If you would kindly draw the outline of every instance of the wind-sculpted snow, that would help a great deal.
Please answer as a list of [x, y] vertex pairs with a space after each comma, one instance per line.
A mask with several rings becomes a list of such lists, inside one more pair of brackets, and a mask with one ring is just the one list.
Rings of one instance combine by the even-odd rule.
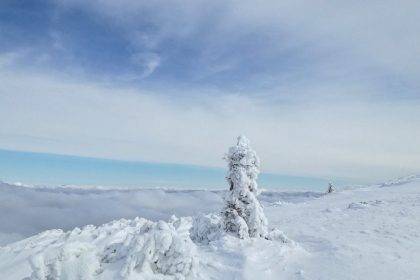
[[[279, 231], [273, 231], [269, 234], [270, 240], [241, 240], [222, 231], [220, 226], [212, 227], [220, 223], [220, 217], [209, 215], [197, 219], [193, 227], [191, 218], [177, 218], [173, 216], [168, 223], [163, 221], [154, 222], [141, 218], [131, 220], [121, 219], [97, 227], [90, 225], [67, 232], [60, 230], [50, 230], [0, 249], [0, 279], [51, 280], [92, 279], [157, 279], [161, 280], [204, 279], [237, 279], [241, 274], [241, 269], [248, 269], [248, 263], [254, 255], [264, 253], [275, 257], [269, 264], [278, 266], [277, 260], [286, 260], [289, 254], [299, 254], [305, 252]], [[258, 261], [254, 263], [263, 266], [268, 263]], [[192, 241], [189, 233], [195, 236]], [[206, 237], [200, 239], [201, 234]]]
[[267, 237], [267, 225], [268, 223], [261, 204], [257, 197], [260, 193], [257, 182], [260, 164], [259, 159], [254, 150], [250, 147], [248, 139], [244, 136], [239, 136], [236, 145], [231, 147], [226, 155], [229, 170], [226, 177], [229, 185], [229, 189], [225, 197], [225, 206], [223, 210], [222, 220], [224, 230], [233, 234], [240, 238], [253, 237]]
[[[13, 277], [8, 279], [22, 279], [26, 276], [34, 280], [65, 279], [151, 279], [155, 276], [161, 276], [161, 279], [181, 279], [194, 276], [198, 267], [198, 260], [196, 247], [189, 237], [189, 229], [191, 225], [191, 219], [185, 218], [178, 219], [173, 217], [169, 223], [163, 221], [153, 222], [142, 218], [115, 221], [98, 227], [92, 226], [87, 226], [81, 229], [77, 228], [68, 232], [56, 231], [47, 231], [3, 249], [3, 253], [18, 252], [15, 261], [11, 261], [10, 266], [16, 261], [22, 263], [18, 271], [9, 271]], [[28, 262], [30, 266], [24, 266]]]
[[213, 213], [205, 215], [203, 214], [196, 215], [198, 216], [193, 217], [193, 225], [191, 231], [191, 238], [196, 242], [201, 243], [208, 244], [212, 241], [216, 240], [223, 235], [223, 229], [221, 216]]
[[[353, 279], [410, 280], [420, 279], [420, 251], [418, 246], [420, 239], [420, 179], [415, 179], [407, 183], [387, 187], [375, 186], [342, 190], [327, 194], [307, 192], [286, 193], [271, 191], [263, 192], [259, 197], [270, 222], [266, 238], [253, 238], [239, 239], [221, 230], [220, 215], [222, 191], [187, 191], [137, 190], [132, 191], [71, 189], [61, 190], [41, 190], [4, 184], [0, 185], [0, 215], [2, 220], [1, 229], [14, 229], [38, 226], [69, 224], [56, 218], [69, 220], [83, 226], [103, 211], [121, 218], [125, 212], [140, 216], [144, 213], [161, 213], [167, 222], [158, 222], [159, 218], [143, 219], [122, 219], [99, 226], [86, 226], [66, 232], [59, 230], [49, 230], [23, 240], [0, 247], [0, 280], [42, 279], [43, 275], [49, 280], [74, 279], [184, 279], [223, 280], [279, 279], [300, 280], [324, 279], [347, 280]], [[170, 211], [178, 212], [186, 211], [191, 218], [170, 218]], [[153, 198], [154, 208], [146, 203]], [[54, 222], [45, 223], [49, 216]], [[29, 206], [25, 209], [21, 205], [27, 202]], [[269, 229], [276, 227], [283, 231]]]

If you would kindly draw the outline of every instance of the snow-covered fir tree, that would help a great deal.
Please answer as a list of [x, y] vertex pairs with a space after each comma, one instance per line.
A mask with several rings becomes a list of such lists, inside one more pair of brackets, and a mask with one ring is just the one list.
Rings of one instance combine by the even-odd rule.
[[234, 234], [240, 238], [253, 237], [267, 237], [267, 221], [262, 206], [256, 197], [259, 194], [257, 182], [256, 182], [259, 172], [260, 163], [255, 151], [250, 147], [248, 139], [244, 136], [239, 136], [236, 145], [230, 148], [225, 158], [228, 162], [228, 166], [229, 170], [226, 178], [229, 184], [229, 190], [225, 198], [225, 206], [222, 213], [223, 226], [226, 231]]
[[332, 193], [336, 191], [336, 189], [332, 183], [330, 182], [329, 181], [328, 190], [327, 188], [327, 193]]

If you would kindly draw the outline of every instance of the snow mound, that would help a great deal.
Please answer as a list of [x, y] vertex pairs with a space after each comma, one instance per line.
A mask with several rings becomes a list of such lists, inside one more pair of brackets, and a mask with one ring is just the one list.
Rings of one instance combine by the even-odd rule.
[[130, 220], [123, 219], [106, 224], [99, 227], [87, 226], [82, 229], [77, 228], [69, 232], [63, 232], [58, 230], [43, 232], [31, 238], [10, 245], [9, 251], [18, 252], [16, 261], [21, 263], [26, 261], [19, 260], [19, 256], [24, 256], [30, 265], [30, 280], [64, 279], [100, 279], [104, 277], [108, 279], [157, 279], [184, 279], [195, 275], [198, 264], [196, 247], [189, 236], [189, 230], [191, 226], [191, 219], [173, 217], [170, 222], [154, 222], [141, 218]]
[[282, 243], [288, 244], [291, 246], [297, 246], [297, 243], [287, 237], [283, 232], [278, 229], [272, 229], [268, 234], [266, 239], [276, 241], [278, 241]]
[[[240, 239], [228, 234], [222, 229], [222, 216], [215, 214], [180, 218], [172, 217], [169, 222], [160, 221], [155, 222], [142, 218], [136, 218], [132, 220], [121, 219], [96, 227], [91, 225], [65, 232], [61, 230], [49, 230], [27, 239], [0, 248], [0, 279], [49, 280], [62, 280], [81, 279], [85, 280], [102, 279], [125, 279], [166, 280], [199, 279], [207, 280], [214, 279], [243, 279], [236, 274], [243, 270], [250, 271], [255, 264], [262, 271], [268, 271], [273, 267], [279, 266], [278, 260], [282, 261], [281, 269], [284, 269], [290, 256], [305, 253], [302, 249], [278, 230], [271, 230], [266, 238], [252, 238]], [[273, 260], [267, 263], [266, 255], [272, 256]], [[259, 273], [246, 272], [251, 275]]]
[[75, 242], [65, 243], [61, 246], [53, 248], [49, 248], [43, 252], [36, 255], [30, 258], [30, 262], [32, 270], [31, 279], [37, 280], [56, 279], [93, 279], [94, 276], [100, 274], [100, 263], [96, 255], [96, 248], [88, 243], [73, 241]]
[[[190, 230], [190, 235], [192, 240], [197, 243], [204, 244], [209, 244], [215, 241], [221, 240], [226, 238], [226, 233], [223, 228], [223, 220], [221, 216], [213, 213], [205, 215], [201, 214], [193, 218], [192, 226]], [[294, 241], [288, 238], [283, 232], [276, 228], [267, 231], [267, 234], [264, 239], [272, 241], [276, 241], [282, 243], [290, 245], [292, 247], [297, 245]]]
[[193, 217], [193, 222], [192, 227], [190, 231], [191, 235], [191, 239], [195, 242], [199, 243], [208, 244], [212, 241], [219, 239], [223, 235], [222, 219], [220, 215], [214, 214], [206, 214], [208, 215], [200, 214], [197, 216]]
[[183, 279], [184, 277], [194, 273], [194, 268], [198, 265], [197, 258], [196, 248], [189, 237], [189, 229], [191, 225], [190, 219], [184, 218], [181, 219], [173, 218], [171, 223], [167, 223], [162, 221], [141, 227], [135, 235], [130, 235], [122, 242], [113, 244], [107, 248], [103, 259], [111, 263], [120, 259], [125, 260], [121, 272], [122, 277], [127, 277], [138, 272], [143, 272], [147, 274], [160, 274], [172, 276], [176, 276], [176, 279]]

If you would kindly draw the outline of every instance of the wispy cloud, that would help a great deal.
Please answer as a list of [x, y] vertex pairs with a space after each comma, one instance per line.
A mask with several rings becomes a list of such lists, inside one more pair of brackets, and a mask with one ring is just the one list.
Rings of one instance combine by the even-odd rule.
[[420, 43], [417, 34], [419, 26], [418, 19], [420, 7], [418, 1], [407, 1], [403, 3], [395, 1], [354, 1], [350, 3], [332, 3], [328, 1], [267, 1], [259, 5], [252, 1], [158, 1], [151, 2], [126, 0], [117, 2], [105, 0], [85, 2], [70, 0], [62, 0], [60, 7], [64, 10], [79, 8], [123, 30], [124, 38], [137, 50], [163, 53], [165, 57], [164, 74], [173, 75], [187, 82], [196, 81], [224, 87], [232, 85], [237, 89], [251, 88], [263, 86], [273, 88], [277, 87], [279, 83], [327, 83], [338, 80], [347, 84], [368, 82], [379, 87], [391, 79], [396, 82], [386, 84], [389, 91], [399, 91], [401, 85], [412, 91], [418, 88], [419, 84], [416, 78], [420, 72], [420, 55], [417, 47]]
[[131, 62], [136, 65], [140, 67], [143, 71], [139, 78], [143, 78], [147, 77], [153, 73], [160, 64], [160, 60], [161, 60], [158, 54], [151, 52], [139, 52], [141, 53], [136, 53], [131, 56]]
[[[0, 137], [0, 147], [115, 158], [202, 164], [219, 166], [224, 163], [219, 159], [238, 133], [247, 133], [262, 156], [265, 171], [291, 174], [360, 177], [382, 177], [418, 171], [420, 150], [413, 139], [420, 139], [420, 83], [419, 20], [420, 4], [416, 1], [353, 1], [349, 3], [325, 1], [266, 1], [257, 5], [254, 1], [117, 1], [99, 0], [93, 1], [59, 0], [35, 7], [1, 4], [0, 36], [7, 39], [0, 42], [0, 133], [9, 137]], [[30, 135], [26, 141], [15, 135]], [[42, 143], [42, 139], [56, 139], [47, 143]]]
[[[252, 140], [263, 160], [263, 169], [270, 172], [325, 176], [342, 176], [358, 178], [375, 178], [414, 171], [420, 164], [417, 155], [420, 151], [417, 144], [412, 140], [420, 137], [418, 126], [420, 106], [405, 102], [379, 103], [373, 104], [350, 100], [343, 103], [297, 103], [293, 104], [273, 103], [267, 100], [228, 93], [213, 95], [202, 94], [193, 99], [190, 94], [188, 99], [170, 98], [163, 93], [150, 92], [133, 89], [116, 88], [108, 89], [96, 84], [88, 84], [78, 81], [63, 81], [36, 74], [14, 72], [9, 74], [3, 72], [0, 81], [3, 86], [0, 92], [0, 133], [11, 137], [1, 139], [0, 144], [3, 148], [62, 153], [123, 159], [171, 162], [219, 166], [225, 163], [220, 159], [237, 134], [246, 133]], [[12, 139], [15, 134], [31, 135], [26, 142], [21, 139]], [[31, 141], [31, 137], [55, 139], [55, 142]]]

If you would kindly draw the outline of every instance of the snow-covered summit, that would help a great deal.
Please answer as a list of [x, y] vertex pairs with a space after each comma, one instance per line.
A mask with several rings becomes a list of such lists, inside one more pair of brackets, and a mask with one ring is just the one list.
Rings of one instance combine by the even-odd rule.
[[[384, 280], [407, 279], [419, 279], [420, 243], [420, 180], [416, 179], [405, 183], [386, 187], [375, 186], [338, 191], [330, 195], [319, 193], [297, 193], [263, 192], [260, 197], [271, 227], [280, 227], [289, 240], [280, 232], [274, 232], [277, 240], [255, 239], [239, 239], [220, 232], [220, 217], [212, 216], [223, 205], [222, 192], [199, 191], [167, 192], [160, 190], [137, 190], [132, 192], [112, 190], [60, 190], [31, 188], [0, 184], [0, 234], [6, 235], [29, 224], [37, 226], [50, 217], [49, 228], [59, 227], [66, 218], [78, 227], [66, 232], [62, 230], [49, 230], [23, 240], [0, 247], [0, 280], [41, 279], [89, 279], [228, 279], [287, 279], [296, 280], [329, 279], [343, 280], [371, 278]], [[111, 220], [113, 214], [118, 220], [101, 225], [100, 219]], [[170, 218], [170, 213], [198, 218]], [[121, 219], [136, 214], [147, 218]], [[97, 226], [83, 226], [94, 221]], [[28, 205], [24, 210], [20, 205]], [[24, 231], [22, 237], [29, 236]]]
[[[71, 231], [51, 230], [43, 232], [35, 236], [2, 248], [0, 252], [0, 257], [2, 261], [1, 272], [8, 279], [23, 279], [28, 276], [32, 279], [42, 280], [53, 279], [95, 279], [99, 278], [110, 279], [149, 279], [157, 275], [170, 279], [182, 279], [186, 277], [195, 275], [198, 263], [196, 247], [189, 237], [190, 219], [183, 218], [179, 219], [174, 218], [168, 223], [162, 221], [154, 222], [140, 218], [130, 220], [121, 219], [98, 227], [92, 226], [86, 226], [82, 228], [76, 228]], [[15, 258], [4, 258], [8, 255], [15, 255]]]

